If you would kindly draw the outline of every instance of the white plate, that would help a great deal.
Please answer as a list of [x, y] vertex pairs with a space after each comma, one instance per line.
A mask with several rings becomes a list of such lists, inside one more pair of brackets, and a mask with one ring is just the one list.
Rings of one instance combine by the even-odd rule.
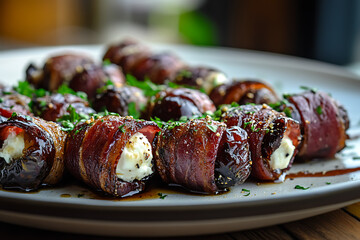
[[[76, 185], [69, 185], [28, 194], [4, 191], [0, 191], [0, 220], [23, 225], [54, 230], [78, 233], [125, 236], [173, 236], [217, 233], [262, 227], [300, 219], [337, 209], [360, 200], [360, 171], [332, 177], [298, 178], [275, 184], [258, 184], [252, 181], [231, 189], [229, 193], [216, 196], [202, 196], [172, 191], [165, 189], [155, 189], [143, 195], [143, 199], [133, 198], [118, 201], [98, 198], [84, 186]], [[270, 83], [281, 93], [293, 93], [301, 91], [300, 86], [311, 86], [331, 93], [335, 99], [344, 104], [349, 113], [351, 122], [350, 135], [360, 135], [360, 114], [359, 110], [360, 96], [360, 83], [359, 78], [341, 68], [326, 64], [292, 57], [256, 52], [227, 49], [201, 48], [165, 45], [153, 47], [157, 50], [172, 50], [188, 63], [213, 66], [226, 72], [230, 77], [243, 78], [258, 78]], [[61, 53], [65, 50], [78, 51], [87, 53], [100, 61], [105, 46], [71, 46], [67, 47], [28, 49], [0, 53], [0, 83], [13, 84], [24, 78], [25, 68], [30, 61], [41, 65], [50, 54]], [[348, 140], [348, 147], [334, 159], [295, 164], [290, 172], [306, 171], [319, 172], [337, 169], [360, 167], [360, 161], [355, 158], [360, 155], [360, 139]], [[309, 188], [308, 190], [295, 189], [296, 184]], [[157, 195], [158, 191], [167, 195], [164, 200]], [[250, 195], [246, 197], [242, 189], [250, 189]]]

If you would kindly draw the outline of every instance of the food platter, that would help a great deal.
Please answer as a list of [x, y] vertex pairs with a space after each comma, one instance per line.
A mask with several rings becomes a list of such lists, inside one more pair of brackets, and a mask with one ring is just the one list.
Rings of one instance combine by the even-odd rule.
[[[256, 228], [301, 219], [330, 211], [342, 207], [360, 200], [360, 171], [350, 171], [346, 174], [340, 169], [352, 169], [360, 167], [360, 114], [358, 110], [360, 83], [359, 78], [342, 68], [323, 63], [286, 56], [249, 51], [219, 48], [207, 48], [167, 45], [152, 45], [157, 50], [171, 50], [189, 63], [213, 66], [227, 73], [229, 77], [240, 78], [257, 78], [269, 83], [280, 93], [295, 93], [301, 91], [300, 86], [314, 87], [329, 93], [346, 107], [349, 113], [351, 125], [349, 133], [351, 139], [346, 143], [348, 147], [333, 159], [325, 160], [314, 160], [310, 162], [296, 163], [289, 172], [294, 174], [300, 172], [321, 173], [322, 177], [300, 177], [288, 178], [282, 183], [260, 183], [254, 180], [249, 180], [245, 184], [232, 188], [228, 193], [212, 196], [205, 196], [175, 191], [162, 187], [151, 189], [146, 193], [137, 197], [118, 200], [99, 197], [82, 185], [69, 183], [32, 193], [23, 193], [0, 191], [0, 220], [12, 223], [51, 230], [100, 235], [127, 236], [174, 236], [216, 233]], [[65, 46], [61, 47], [26, 49], [0, 52], [0, 83], [11, 85], [24, 78], [25, 67], [31, 62], [42, 63], [49, 55], [69, 51], [84, 52], [100, 60], [106, 46]], [[297, 184], [305, 189], [296, 189]]]

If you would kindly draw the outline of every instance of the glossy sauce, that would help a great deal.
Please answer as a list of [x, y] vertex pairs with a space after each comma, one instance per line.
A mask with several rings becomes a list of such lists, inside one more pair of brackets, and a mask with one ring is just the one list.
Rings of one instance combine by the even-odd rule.
[[325, 177], [342, 175], [358, 171], [360, 171], [360, 167], [356, 167], [358, 168], [349, 168], [332, 170], [320, 172], [310, 173], [312, 172], [302, 172], [287, 174], [285, 178], [288, 179], [296, 178], [309, 177]]

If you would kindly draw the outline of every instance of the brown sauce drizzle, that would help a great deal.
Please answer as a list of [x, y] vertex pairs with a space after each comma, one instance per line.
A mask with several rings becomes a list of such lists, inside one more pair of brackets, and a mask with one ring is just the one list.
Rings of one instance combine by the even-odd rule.
[[309, 172], [305, 172], [291, 173], [286, 175], [286, 179], [298, 178], [307, 177], [325, 177], [342, 175], [358, 171], [360, 171], [360, 167], [356, 167], [358, 168], [353, 168], [339, 169], [313, 173]]

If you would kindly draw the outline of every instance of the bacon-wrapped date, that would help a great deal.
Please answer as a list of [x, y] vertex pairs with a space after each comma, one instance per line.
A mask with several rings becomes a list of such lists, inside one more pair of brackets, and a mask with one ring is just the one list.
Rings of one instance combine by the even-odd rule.
[[134, 110], [140, 113], [147, 103], [147, 99], [144, 95], [142, 90], [136, 87], [131, 86], [115, 87], [110, 85], [103, 91], [97, 95], [93, 103], [93, 108], [98, 112], [106, 110], [117, 113], [122, 116], [129, 116], [129, 107], [131, 103], [134, 104]]
[[345, 147], [345, 141], [347, 137], [346, 131], [349, 127], [349, 120], [346, 109], [325, 92], [317, 91], [308, 91], [302, 93], [291, 95], [286, 95], [287, 102], [285, 100], [279, 110], [285, 110], [293, 118], [300, 122], [303, 140], [299, 148], [298, 156], [305, 159], [320, 158], [330, 158]]
[[157, 84], [162, 84], [174, 74], [178, 70], [184, 66], [184, 63], [176, 56], [170, 53], [165, 52], [163, 53], [151, 53], [147, 47], [135, 41], [131, 40], [126, 40], [116, 45], [110, 46], [103, 58], [104, 60], [108, 59], [113, 63], [121, 66], [125, 73], [134, 75], [138, 80], [145, 80], [143, 79], [148, 78], [153, 82]]
[[239, 126], [247, 131], [250, 148], [252, 163], [252, 171], [251, 175], [261, 180], [277, 180], [282, 174], [286, 170], [291, 167], [294, 157], [298, 151], [297, 148], [301, 141], [301, 137], [300, 126], [298, 122], [285, 116], [285, 114], [277, 112], [265, 104], [261, 105], [244, 105], [239, 107], [231, 108], [222, 115], [222, 119], [228, 127], [235, 126]]
[[0, 123], [0, 140], [1, 144], [0, 153], [0, 185], [6, 189], [15, 189], [25, 191], [30, 191], [38, 189], [42, 185], [53, 185], [59, 182], [63, 176], [64, 166], [63, 150], [65, 142], [66, 135], [58, 124], [45, 121], [39, 118], [33, 118], [26, 116], [13, 114], [11, 118], [4, 122]]
[[200, 116], [207, 111], [214, 112], [216, 109], [214, 105], [207, 95], [197, 90], [184, 88], [168, 88], [157, 93], [150, 101], [147, 109], [149, 118], [152, 117], [157, 117], [164, 121], [175, 120], [179, 120], [182, 116], [191, 117], [195, 115]]
[[1, 91], [0, 96], [0, 114], [1, 116], [9, 118], [13, 112], [17, 113], [31, 116], [32, 115], [31, 110], [29, 106], [30, 101], [32, 100], [30, 98], [24, 95], [19, 94], [15, 92], [11, 92]]
[[246, 131], [236, 126], [227, 129], [225, 124], [209, 119], [195, 119], [187, 122], [168, 126], [157, 138], [155, 157], [156, 168], [162, 180], [167, 184], [181, 186], [188, 190], [201, 193], [215, 194], [224, 191], [229, 187], [242, 183], [249, 177], [251, 169], [249, 150]]
[[68, 83], [73, 77], [77, 72], [82, 71], [83, 67], [88, 64], [94, 64], [93, 60], [89, 57], [85, 55], [81, 54], [70, 53], [67, 54], [55, 56], [48, 58], [46, 62], [42, 68], [37, 68], [34, 64], [30, 64], [26, 70], [26, 80], [37, 88], [43, 88], [50, 91], [54, 91], [58, 89], [63, 83]]
[[63, 95], [59, 93], [55, 93], [53, 94], [44, 96], [44, 97], [35, 98], [33, 101], [33, 111], [35, 115], [40, 117], [48, 121], [53, 121], [55, 122], [64, 115], [70, 113], [69, 105], [79, 114], [87, 114], [87, 115], [95, 113], [95, 110], [90, 107], [88, 102], [81, 98], [71, 94], [67, 94]]
[[220, 71], [213, 68], [202, 66], [195, 67], [189, 66], [179, 69], [172, 77], [171, 75], [170, 81], [179, 85], [189, 86], [198, 89], [203, 89], [208, 95], [216, 87], [222, 84], [228, 83], [229, 80], [224, 73]]
[[214, 103], [216, 107], [225, 104], [230, 104], [235, 102], [241, 105], [249, 103], [260, 104], [267, 104], [277, 102], [279, 99], [275, 91], [268, 85], [260, 81], [256, 80], [248, 79], [250, 80], [236, 80], [230, 83], [220, 85], [212, 90], [209, 96]]
[[136, 65], [132, 69], [130, 73], [140, 80], [144, 80], [145, 78], [149, 78], [153, 82], [157, 84], [162, 84], [172, 76], [179, 69], [185, 65], [179, 58], [174, 55], [170, 53], [164, 52], [166, 53], [153, 54], [138, 61]]
[[125, 82], [125, 77], [121, 70], [118, 66], [114, 64], [101, 66], [95, 65], [86, 65], [78, 72], [74, 76], [69, 83], [69, 87], [75, 91], [85, 92], [90, 100], [93, 100], [95, 97], [98, 89], [104, 86], [110, 80], [114, 85], [118, 87], [122, 86]]
[[103, 60], [108, 60], [113, 63], [121, 67], [124, 73], [130, 73], [133, 71], [133, 67], [137, 65], [137, 62], [151, 55], [149, 48], [141, 44], [134, 40], [130, 39], [127, 39], [117, 44], [110, 46], [107, 50], [103, 57]]
[[71, 174], [81, 180], [94, 189], [116, 197], [125, 197], [144, 191], [147, 181], [154, 172], [153, 165], [153, 159], [152, 143], [155, 136], [160, 129], [154, 122], [136, 120], [130, 117], [106, 116], [101, 118], [91, 120], [82, 124], [78, 124], [74, 130], [68, 135], [65, 150], [66, 167]]

